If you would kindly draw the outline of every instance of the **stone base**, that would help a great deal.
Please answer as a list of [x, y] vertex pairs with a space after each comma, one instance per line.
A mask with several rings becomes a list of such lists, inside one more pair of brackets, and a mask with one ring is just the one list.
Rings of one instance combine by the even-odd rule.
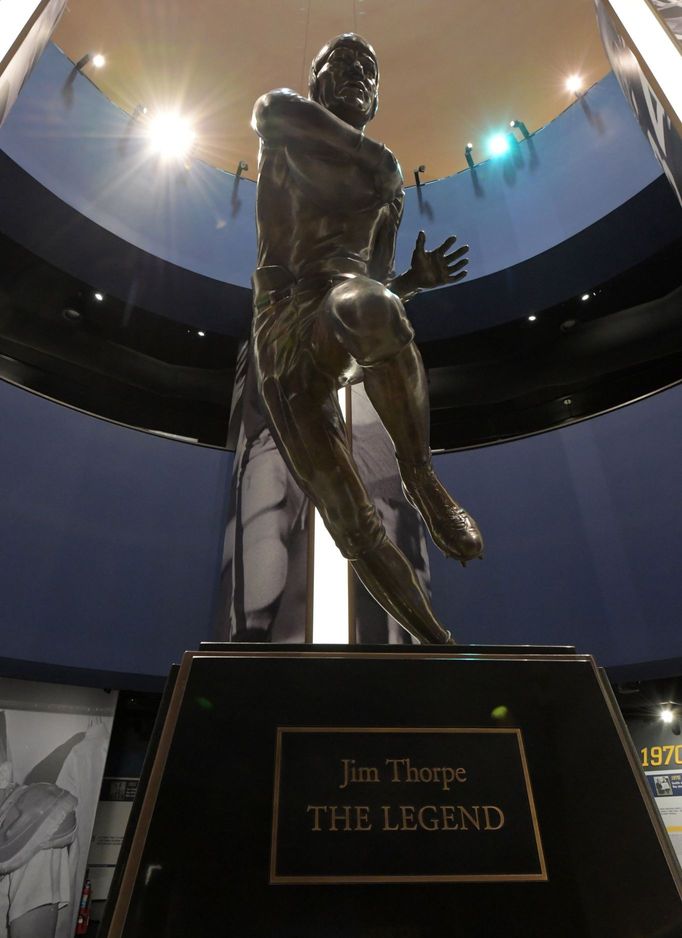
[[187, 652], [179, 670], [115, 880], [103, 934], [111, 938], [182, 938], [196, 934], [245, 938], [433, 938], [447, 935], [534, 938], [633, 938], [682, 935], [679, 871], [608, 686], [591, 658], [564, 648], [351, 648], [230, 645]]

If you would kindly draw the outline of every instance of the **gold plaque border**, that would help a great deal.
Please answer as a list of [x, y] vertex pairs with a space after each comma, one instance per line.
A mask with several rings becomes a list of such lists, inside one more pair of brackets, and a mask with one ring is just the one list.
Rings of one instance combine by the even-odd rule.
[[[270, 868], [270, 885], [323, 884], [416, 883], [475, 882], [548, 882], [547, 870], [521, 729], [510, 727], [499, 728], [491, 727], [376, 727], [340, 726], [330, 727], [278, 726], [276, 738]], [[437, 874], [321, 875], [281, 875], [277, 873], [277, 841], [280, 799], [282, 738], [286, 733], [297, 734], [459, 734], [515, 735], [516, 739], [532, 824], [540, 872], [509, 874]]]

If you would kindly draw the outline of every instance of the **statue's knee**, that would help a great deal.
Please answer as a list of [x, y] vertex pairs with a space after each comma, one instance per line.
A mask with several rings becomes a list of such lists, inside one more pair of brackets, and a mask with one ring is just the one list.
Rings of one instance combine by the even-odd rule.
[[400, 299], [383, 285], [368, 278], [355, 278], [339, 285], [332, 291], [331, 304], [337, 337], [354, 358], [362, 364], [369, 365], [391, 357], [396, 354], [413, 339], [414, 333], [405, 313]]

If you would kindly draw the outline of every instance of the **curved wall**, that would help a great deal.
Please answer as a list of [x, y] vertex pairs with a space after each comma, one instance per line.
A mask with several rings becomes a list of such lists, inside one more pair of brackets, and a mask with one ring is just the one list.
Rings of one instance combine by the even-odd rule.
[[172, 662], [209, 635], [222, 551], [224, 512], [232, 464], [232, 453], [173, 441], [94, 418], [0, 381], [0, 412], [3, 416], [0, 438], [0, 624], [0, 656], [73, 667], [136, 674], [166, 674]]
[[[146, 156], [146, 144], [129, 116], [109, 102], [85, 76], [77, 73], [69, 85], [71, 62], [54, 46], [50, 46], [38, 63], [0, 135], [0, 149], [61, 200], [118, 237], [151, 254], [206, 277], [246, 287], [255, 262], [254, 182], [241, 179], [235, 190], [234, 176], [194, 160], [190, 172], [178, 166], [160, 170], [157, 160]], [[405, 215], [398, 244], [398, 268], [407, 267], [418, 228], [427, 230], [429, 244], [437, 244], [455, 230], [471, 244], [470, 281], [512, 267], [567, 240], [636, 195], [662, 173], [613, 76], [609, 75], [546, 127], [518, 145], [510, 157], [482, 163], [474, 173], [467, 171], [407, 191]]]
[[[231, 453], [167, 440], [98, 420], [0, 382], [0, 410], [4, 413], [0, 452], [0, 528], [0, 621], [3, 656], [104, 671], [164, 675], [183, 650], [211, 637], [211, 617], [217, 590]], [[432, 582], [435, 606], [461, 643], [573, 643], [609, 668], [682, 658], [680, 557], [682, 553], [682, 502], [679, 498], [679, 468], [682, 463], [682, 385], [601, 417], [557, 431], [507, 444], [437, 457], [437, 470], [450, 489], [478, 518], [486, 536], [486, 558], [463, 569], [432, 551]]]
[[679, 570], [682, 553], [682, 501], [680, 493], [682, 386], [678, 386], [602, 416], [569, 427], [506, 444], [436, 457], [437, 470], [450, 490], [479, 520], [486, 542], [485, 560], [462, 569], [433, 550], [431, 554], [434, 606], [450, 624], [457, 641], [481, 643], [553, 643], [577, 645], [579, 652], [594, 653], [600, 666], [615, 667], [675, 658], [682, 665], [682, 578]]

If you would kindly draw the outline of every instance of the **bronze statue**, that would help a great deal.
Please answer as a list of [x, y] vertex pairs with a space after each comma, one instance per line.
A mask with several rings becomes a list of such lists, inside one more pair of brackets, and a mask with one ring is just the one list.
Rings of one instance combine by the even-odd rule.
[[325, 45], [311, 64], [308, 99], [286, 89], [272, 91], [256, 101], [252, 123], [261, 140], [257, 198], [258, 266], [254, 274], [253, 356], [259, 388], [272, 434], [295, 479], [315, 505], [340, 550], [379, 603], [422, 643], [453, 643], [449, 632], [439, 623], [406, 558], [389, 539], [361, 481], [349, 448], [337, 397], [338, 388], [354, 380], [364, 380], [366, 391], [393, 441], [404, 489], [410, 502], [419, 510], [438, 548], [463, 563], [482, 554], [482, 538], [473, 518], [449, 496], [432, 469], [429, 445], [429, 411], [426, 375], [403, 304], [418, 291], [458, 281], [466, 275], [467, 245], [448, 254], [456, 239], [451, 237], [433, 251], [425, 251], [425, 232], [419, 232], [409, 271], [396, 277], [392, 268], [404, 196], [401, 170], [390, 149], [364, 136], [364, 128], [377, 111], [379, 75], [373, 48], [356, 34], [344, 34]]

